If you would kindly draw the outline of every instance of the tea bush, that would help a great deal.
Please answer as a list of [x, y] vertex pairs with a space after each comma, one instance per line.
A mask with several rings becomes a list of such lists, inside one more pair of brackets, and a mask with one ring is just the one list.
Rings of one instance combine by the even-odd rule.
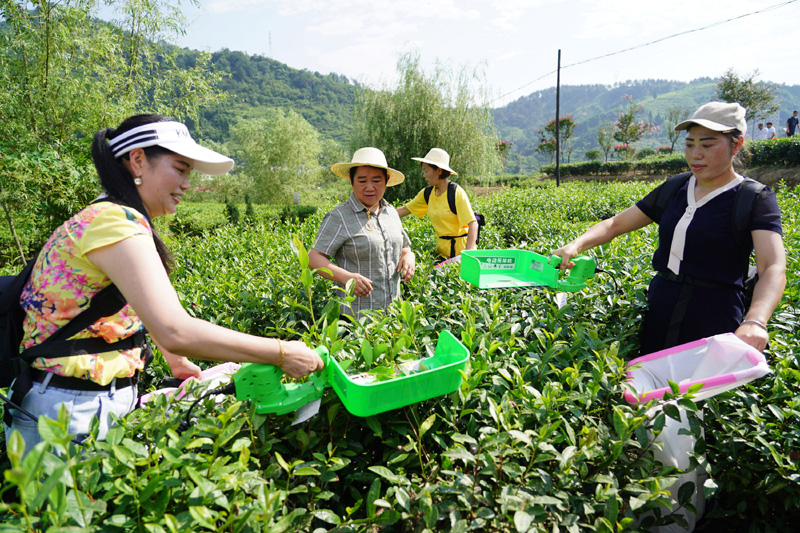
[[748, 143], [750, 155], [750, 163], [754, 166], [796, 166], [800, 165], [800, 137], [794, 136], [787, 138], [780, 138], [771, 140], [757, 141]]
[[[688, 167], [683, 155], [672, 155], [665, 157], [654, 156], [635, 160], [601, 161], [591, 161], [561, 164], [559, 171], [561, 176], [584, 176], [624, 174], [630, 172], [641, 174], [654, 174], [671, 175], [687, 171]], [[555, 176], [555, 164], [541, 166], [541, 173], [548, 176]]]
[[[46, 441], [20, 462], [17, 442], [11, 442], [1, 491], [0, 530], [207, 531], [628, 531], [671, 520], [666, 489], [681, 472], [654, 462], [649, 445], [666, 420], [623, 400], [625, 361], [637, 354], [638, 333], [657, 233], [654, 225], [591, 251], [600, 266], [615, 276], [598, 274], [585, 290], [569, 295], [567, 306], [558, 307], [553, 292], [543, 289], [479, 290], [459, 278], [457, 267], [432, 268], [434, 237], [428, 219], [403, 218], [417, 256], [417, 274], [403, 289], [403, 300], [357, 324], [328, 325], [337, 313], [328, 303], [342, 294], [320, 276], [304, 277], [291, 243], [295, 236], [308, 249], [330, 203], [299, 223], [283, 223], [273, 217], [245, 227], [211, 226], [196, 234], [175, 235], [171, 245], [177, 259], [173, 280], [183, 304], [192, 315], [245, 332], [325, 343], [338, 358], [361, 353], [365, 340], [372, 346], [406, 344], [428, 352], [440, 331], [449, 330], [470, 350], [469, 369], [458, 392], [364, 419], [350, 415], [330, 388], [323, 396], [319, 415], [293, 427], [290, 416], [258, 415], [251, 404], [226, 397], [201, 401], [188, 428], [178, 427], [188, 408], [186, 402], [170, 403], [164, 397], [122, 419], [104, 442], [88, 441], [80, 454], [64, 432], [64, 420], [39, 422]], [[711, 505], [700, 530], [722, 531], [793, 531], [800, 512], [800, 379], [797, 324], [800, 313], [800, 193], [784, 188], [779, 193], [789, 260], [787, 291], [771, 322], [768, 357], [773, 373], [759, 380], [701, 403], [682, 398], [712, 480], [706, 487]], [[601, 218], [623, 209], [648, 192], [653, 184], [569, 184], [508, 191], [475, 199], [474, 206], [488, 217], [480, 245], [485, 248], [524, 248], [547, 254]], [[144, 387], [155, 389], [166, 368], [159, 357], [147, 372]], [[646, 512], [655, 513], [649, 522], [638, 523]]]

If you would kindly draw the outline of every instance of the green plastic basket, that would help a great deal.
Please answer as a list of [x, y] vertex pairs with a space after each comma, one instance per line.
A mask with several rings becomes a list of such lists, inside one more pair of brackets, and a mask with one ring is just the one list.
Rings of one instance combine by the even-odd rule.
[[547, 287], [563, 291], [574, 292], [586, 287], [585, 281], [594, 275], [596, 267], [594, 260], [585, 256], [574, 257], [574, 266], [565, 280], [558, 279], [563, 273], [558, 267], [562, 259], [558, 256], [547, 257], [531, 251], [514, 249], [496, 250], [476, 250], [462, 251], [460, 277], [481, 289], [490, 289], [514, 287]]
[[356, 383], [348, 376], [335, 359], [331, 357], [327, 366], [329, 382], [349, 412], [357, 416], [370, 416], [454, 392], [460, 387], [470, 351], [448, 331], [441, 331], [437, 342], [434, 356], [425, 360], [425, 364], [428, 370], [379, 382], [367, 383]]

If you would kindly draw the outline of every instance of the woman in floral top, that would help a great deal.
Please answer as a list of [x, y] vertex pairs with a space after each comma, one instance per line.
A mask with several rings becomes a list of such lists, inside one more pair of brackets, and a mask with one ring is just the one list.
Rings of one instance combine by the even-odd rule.
[[[152, 219], [175, 211], [189, 185], [189, 174], [192, 169], [210, 175], [225, 174], [233, 165], [233, 160], [195, 144], [185, 126], [158, 115], [138, 115], [125, 120], [117, 129], [101, 129], [95, 136], [91, 151], [105, 196], [77, 213], [52, 234], [39, 256], [20, 300], [26, 315], [21, 350], [38, 345], [88, 307], [93, 296], [113, 282], [128, 302], [117, 314], [99, 320], [72, 339], [99, 337], [110, 343], [131, 337], [145, 328], [178, 379], [199, 376], [200, 369], [185, 357], [208, 360], [265, 363], [279, 366], [287, 375], [297, 378], [324, 367], [320, 357], [302, 342], [262, 338], [237, 332], [188, 316], [168, 278], [172, 262], [169, 252], [152, 225]], [[144, 368], [143, 346], [68, 357], [56, 353], [33, 360], [32, 368], [33, 386], [23, 397], [21, 407], [32, 414], [57, 419], [62, 405], [71, 413], [69, 432], [80, 436], [87, 435], [93, 418], [99, 418], [99, 438], [104, 438], [113, 415], [125, 416], [136, 404], [136, 374]], [[40, 439], [36, 421], [11, 408], [12, 424], [6, 427], [8, 443], [12, 430], [18, 430], [24, 438], [28, 452]]]

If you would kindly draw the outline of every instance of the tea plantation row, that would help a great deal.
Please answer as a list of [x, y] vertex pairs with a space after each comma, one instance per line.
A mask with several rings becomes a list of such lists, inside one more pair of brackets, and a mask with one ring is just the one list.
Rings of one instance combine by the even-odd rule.
[[[636, 355], [638, 331], [657, 233], [654, 225], [591, 252], [600, 266], [615, 276], [597, 275], [586, 290], [570, 295], [566, 306], [558, 308], [552, 291], [534, 289], [481, 291], [460, 280], [457, 269], [432, 269], [433, 233], [427, 220], [405, 219], [419, 263], [415, 278], [403, 288], [404, 300], [362, 325], [329, 326], [337, 313], [325, 304], [337, 295], [330, 283], [314, 275], [307, 288], [291, 244], [294, 236], [310, 248], [324, 209], [300, 224], [288, 225], [273, 220], [253, 226], [221, 227], [196, 236], [176, 235], [171, 245], [178, 261], [173, 281], [189, 313], [242, 331], [329, 344], [337, 358], [359, 354], [365, 340], [371, 345], [431, 347], [441, 331], [452, 331], [470, 351], [469, 371], [458, 392], [369, 418], [351, 416], [330, 389], [323, 398], [319, 415], [294, 427], [290, 416], [256, 415], [250, 402], [205, 400], [191, 415], [197, 418], [181, 432], [178, 425], [188, 406], [159, 400], [152, 408], [135, 411], [110, 432], [106, 442], [92, 442], [88, 452], [77, 453], [58, 422], [46, 426], [47, 438], [60, 457], [38, 450], [5, 471], [3, 501], [12, 502], [17, 487], [19, 501], [2, 506], [0, 531], [75, 527], [69, 531], [634, 531], [642, 514], [651, 511], [668, 524], [666, 489], [679, 473], [653, 462], [649, 442], [664, 424], [664, 413], [652, 419], [643, 407], [631, 407], [622, 399], [626, 359]], [[800, 514], [800, 365], [797, 326], [800, 303], [800, 196], [797, 191], [779, 191], [789, 262], [787, 291], [770, 324], [771, 339], [768, 357], [773, 373], [749, 385], [699, 403], [705, 415], [697, 418], [695, 402], [682, 398], [712, 481], [706, 486], [711, 509], [699, 528], [709, 531], [792, 531]], [[481, 248], [524, 248], [546, 254], [593, 223], [629, 205], [653, 187], [649, 184], [569, 184], [506, 192], [476, 199], [475, 208], [487, 216]], [[147, 372], [145, 387], [155, 388], [166, 370], [159, 359]]]

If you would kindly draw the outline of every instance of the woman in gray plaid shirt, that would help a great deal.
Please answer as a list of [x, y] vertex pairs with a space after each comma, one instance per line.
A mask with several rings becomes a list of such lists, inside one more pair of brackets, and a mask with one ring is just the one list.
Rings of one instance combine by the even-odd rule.
[[382, 199], [387, 186], [399, 185], [404, 179], [403, 173], [388, 167], [384, 154], [376, 148], [361, 148], [355, 152], [351, 162], [334, 164], [330, 169], [335, 174], [351, 181], [352, 193], [349, 199], [325, 215], [312, 248], [309, 252], [310, 268], [319, 270], [322, 276], [344, 287], [349, 280], [354, 280], [355, 299], [351, 304], [351, 315], [359, 319], [362, 309], [378, 309], [387, 307], [400, 294], [400, 282], [412, 279], [415, 269], [415, 257], [410, 248], [410, 242], [395, 208]]

